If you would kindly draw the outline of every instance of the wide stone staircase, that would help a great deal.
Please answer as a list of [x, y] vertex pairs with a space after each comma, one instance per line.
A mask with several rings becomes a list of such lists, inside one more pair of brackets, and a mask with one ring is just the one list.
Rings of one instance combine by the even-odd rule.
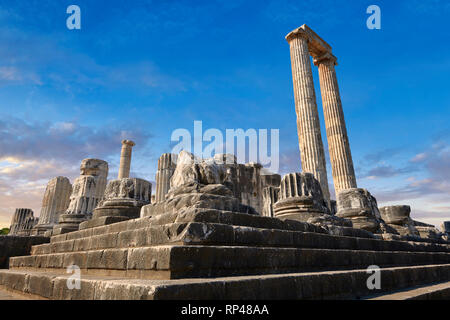
[[[450, 245], [445, 243], [381, 240], [371, 234], [348, 228], [340, 228], [340, 235], [332, 235], [324, 228], [307, 223], [211, 209], [188, 208], [177, 213], [141, 218], [73, 232], [52, 237], [50, 243], [33, 246], [31, 256], [11, 257], [8, 270], [0, 270], [0, 287], [24, 293], [36, 298], [59, 299], [283, 299], [357, 299], [419, 286], [442, 286], [450, 280]], [[366, 270], [370, 266], [380, 266], [381, 289], [370, 290], [367, 285], [367, 279], [372, 275]], [[75, 264], [81, 270], [80, 289], [70, 289], [67, 283], [74, 277], [66, 270]]]

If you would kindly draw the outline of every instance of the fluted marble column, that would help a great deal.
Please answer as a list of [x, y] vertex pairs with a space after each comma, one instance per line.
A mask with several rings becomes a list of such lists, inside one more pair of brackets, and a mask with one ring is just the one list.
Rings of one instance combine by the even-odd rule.
[[132, 141], [128, 140], [123, 140], [122, 143], [122, 147], [121, 154], [119, 171], [118, 178], [119, 180], [123, 178], [129, 178], [131, 162], [132, 148], [136, 144]]
[[16, 235], [21, 231], [25, 229], [25, 227], [27, 219], [32, 218], [34, 214], [32, 210], [30, 209], [23, 208], [20, 208], [16, 209], [12, 219], [9, 235]]
[[342, 190], [353, 188], [357, 188], [356, 180], [349, 142], [346, 127], [335, 69], [336, 59], [333, 55], [328, 53], [314, 60], [314, 64], [318, 65], [321, 91], [328, 144], [334, 184], [336, 194]]
[[58, 223], [59, 215], [65, 212], [69, 206], [70, 200], [70, 196], [72, 192], [72, 186], [68, 178], [64, 177], [56, 177], [49, 181], [44, 196], [38, 225], [54, 224]]
[[165, 196], [170, 188], [170, 181], [173, 174], [176, 168], [176, 163], [177, 155], [175, 154], [168, 153], [161, 155], [158, 161], [158, 170], [156, 174], [156, 193], [155, 200], [157, 203], [165, 200]]
[[265, 187], [263, 190], [263, 206], [262, 215], [265, 216], [272, 217], [274, 216], [274, 212], [273, 205], [278, 201], [279, 191], [280, 193], [280, 188], [269, 186], [270, 187]]
[[297, 118], [297, 125], [302, 167], [303, 171], [312, 173], [319, 182], [321, 186], [324, 198], [328, 203], [330, 199], [323, 142], [322, 140], [314, 86], [311, 66], [310, 55], [308, 47], [308, 36], [301, 30], [297, 29], [289, 34], [286, 38], [290, 46], [293, 81]]
[[53, 235], [61, 234], [78, 230], [79, 224], [84, 221], [91, 219], [94, 210], [103, 196], [106, 187], [108, 172], [108, 162], [98, 159], [84, 159], [81, 164], [80, 169], [80, 176], [76, 179], [74, 181], [69, 205], [65, 213], [60, 215], [58, 222], [53, 228]]

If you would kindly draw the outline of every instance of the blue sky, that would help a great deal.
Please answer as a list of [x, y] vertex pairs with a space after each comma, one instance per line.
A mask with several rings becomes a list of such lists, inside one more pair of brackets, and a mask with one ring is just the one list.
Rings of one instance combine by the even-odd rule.
[[[0, 6], [0, 225], [7, 226], [15, 207], [30, 207], [38, 214], [47, 181], [58, 175], [68, 176], [73, 182], [82, 158], [94, 157], [110, 162], [110, 178], [116, 177], [122, 137], [136, 140], [131, 174], [153, 181], [159, 154], [171, 151], [170, 134], [177, 128], [193, 129], [193, 120], [202, 120], [204, 128], [280, 129], [281, 173], [300, 171], [300, 166], [289, 51], [284, 35], [305, 22], [331, 45], [339, 63], [337, 71], [350, 142], [359, 186], [369, 189], [381, 204], [411, 204], [413, 217], [437, 225], [443, 220], [450, 220], [450, 92], [449, 88], [450, 58], [450, 2], [441, 0], [377, 1], [326, 1], [312, 0], [242, 1], [238, 0], [178, 1], [23, 0], [19, 1], [1, 0]], [[72, 4], [81, 6], [82, 30], [68, 30], [66, 8]], [[373, 3], [381, 7], [381, 30], [368, 30], [366, 8]], [[314, 68], [319, 113], [323, 124], [317, 68]], [[327, 149], [325, 130], [323, 126], [322, 135]], [[332, 183], [331, 169], [328, 165], [329, 182]]]

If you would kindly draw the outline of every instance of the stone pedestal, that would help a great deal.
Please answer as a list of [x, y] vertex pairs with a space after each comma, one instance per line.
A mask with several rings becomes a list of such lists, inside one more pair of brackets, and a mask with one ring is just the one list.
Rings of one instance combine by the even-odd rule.
[[437, 229], [434, 226], [432, 227], [415, 226], [421, 238], [439, 240], [443, 238], [443, 234]]
[[307, 222], [310, 218], [329, 213], [326, 202], [323, 196], [322, 190], [319, 182], [315, 179], [313, 174], [309, 173], [291, 173], [284, 176], [281, 182], [278, 200], [274, 205], [274, 216], [281, 219], [289, 219]]
[[103, 199], [99, 205], [94, 211], [93, 218], [80, 224], [80, 230], [118, 222], [130, 219], [139, 218], [141, 207], [150, 203], [151, 191], [151, 183], [145, 180], [136, 178], [122, 178], [124, 179], [110, 181], [106, 188]]
[[447, 233], [445, 234], [450, 235], [450, 221], [444, 221], [442, 224], [442, 232]]
[[[85, 214], [75, 214], [72, 213], [68, 214], [64, 214], [59, 217], [59, 219], [58, 224], [54, 226], [52, 233], [52, 236], [71, 232], [79, 230], [79, 225], [87, 219]], [[46, 232], [44, 235], [47, 234]]]
[[49, 181], [44, 196], [38, 224], [33, 229], [31, 235], [44, 235], [46, 231], [53, 229], [54, 225], [58, 223], [59, 217], [64, 214], [68, 207], [70, 202], [70, 196], [72, 192], [72, 186], [68, 178], [64, 177], [57, 177]]
[[380, 211], [382, 218], [386, 223], [400, 225], [405, 224], [411, 221], [410, 214], [411, 210], [410, 206], [406, 205], [397, 205], [395, 206], [390, 206], [382, 207], [381, 206]]
[[393, 228], [402, 236], [420, 236], [419, 231], [415, 228], [414, 223], [410, 216], [411, 208], [407, 205], [398, 205], [392, 206], [381, 207], [380, 211], [382, 219], [388, 224], [388, 226]]
[[341, 190], [337, 195], [337, 212], [336, 216], [343, 218], [350, 219], [352, 222], [354, 228], [366, 230], [372, 232], [380, 232], [381, 215], [378, 209], [376, 199], [366, 189], [356, 188], [351, 188], [353, 189]]
[[108, 171], [108, 165], [106, 161], [95, 159], [84, 159], [80, 167], [80, 176], [74, 181], [72, 193], [70, 197], [70, 203], [68, 208], [64, 214], [60, 216], [58, 224], [54, 226], [53, 231], [54, 235], [78, 230], [80, 223], [90, 219], [94, 210], [103, 196], [106, 186]]
[[290, 46], [294, 93], [297, 117], [297, 125], [302, 168], [303, 172], [307, 172], [312, 173], [319, 182], [322, 190], [323, 196], [328, 203], [330, 199], [324, 149], [322, 139], [312, 72], [310, 59], [308, 34], [303, 30], [299, 28], [288, 34], [286, 38]]

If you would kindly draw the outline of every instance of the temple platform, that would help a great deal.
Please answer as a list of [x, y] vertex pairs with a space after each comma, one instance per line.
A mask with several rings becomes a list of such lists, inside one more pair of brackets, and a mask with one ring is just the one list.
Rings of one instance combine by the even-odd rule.
[[[450, 278], [450, 247], [448, 243], [383, 240], [369, 233], [353, 231], [360, 237], [330, 234], [325, 228], [307, 223], [211, 209], [188, 208], [179, 212], [141, 218], [54, 236], [49, 243], [33, 246], [30, 256], [10, 257], [10, 270], [0, 270], [0, 285], [15, 291], [50, 299], [356, 299], [375, 293], [367, 288], [368, 267], [374, 265], [381, 267], [381, 290], [376, 293], [386, 293], [406, 288], [448, 282]], [[74, 264], [81, 269], [81, 290], [68, 290], [66, 269]], [[344, 233], [354, 234], [346, 228]]]

